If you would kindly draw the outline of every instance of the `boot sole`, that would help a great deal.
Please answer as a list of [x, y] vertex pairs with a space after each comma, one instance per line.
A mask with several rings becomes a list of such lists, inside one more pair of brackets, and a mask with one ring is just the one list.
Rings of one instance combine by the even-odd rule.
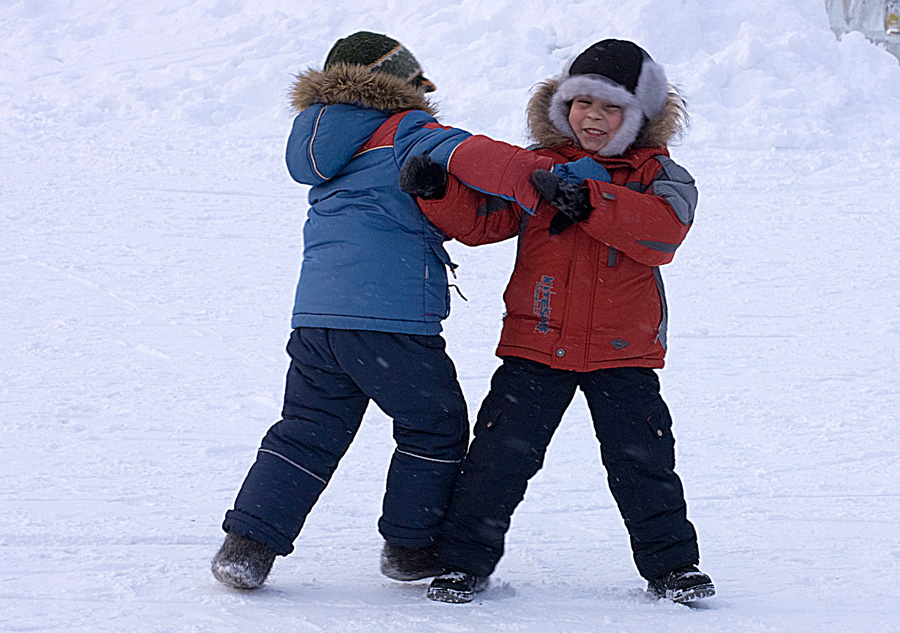
[[446, 603], [461, 604], [471, 602], [474, 598], [474, 592], [462, 591], [448, 588], [438, 587], [430, 587], [427, 592], [427, 597], [432, 600]]
[[476, 593], [484, 592], [488, 587], [490, 583], [490, 577], [478, 578], [475, 583], [474, 590], [465, 590], [442, 586], [430, 586], [427, 591], [427, 597], [432, 600], [441, 602], [459, 604], [473, 602]]
[[684, 604], [693, 602], [710, 597], [714, 596], [716, 592], [713, 584], [705, 584], [678, 591], [667, 591], [664, 597], [677, 603]]
[[244, 567], [233, 565], [214, 565], [212, 567], [212, 573], [215, 579], [224, 585], [235, 589], [244, 590], [254, 590], [260, 588], [265, 580], [265, 576], [261, 579], [251, 576]]
[[411, 572], [405, 572], [392, 567], [381, 566], [381, 573], [385, 576], [393, 580], [404, 582], [416, 581], [435, 577], [444, 573], [444, 569], [436, 569]]

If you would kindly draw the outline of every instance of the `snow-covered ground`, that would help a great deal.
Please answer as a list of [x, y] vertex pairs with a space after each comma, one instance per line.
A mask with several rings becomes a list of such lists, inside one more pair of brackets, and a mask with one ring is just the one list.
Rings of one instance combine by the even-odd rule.
[[[836, 41], [821, 0], [599, 0], [325, 1], [251, 0], [0, 0], [0, 553], [0, 631], [117, 632], [185, 631], [406, 632], [900, 632], [900, 491], [900, 390], [900, 64], [853, 32]], [[256, 593], [232, 592], [213, 581], [207, 563], [223, 538], [219, 526], [267, 428], [278, 418], [306, 192], [288, 178], [281, 155], [291, 120], [285, 97], [294, 72], [320, 65], [333, 40], [360, 29], [385, 32], [408, 44], [436, 83], [443, 122], [523, 143], [524, 109], [532, 84], [559, 71], [565, 60], [598, 39], [624, 36], [644, 45], [688, 96], [695, 126], [673, 156], [696, 176], [701, 192], [696, 224], [673, 264], [664, 270], [671, 313], [669, 358], [661, 383], [675, 418], [679, 463], [703, 556], [720, 594], [693, 608], [648, 599], [632, 563], [626, 534], [607, 489], [583, 399], [571, 408], [517, 516], [493, 587], [468, 606], [433, 603], [424, 598], [425, 583], [397, 584], [378, 574], [380, 496], [392, 445], [389, 420], [375, 408], [297, 541], [297, 552], [277, 562], [267, 587]], [[456, 300], [445, 333], [474, 417], [498, 360], [493, 356], [514, 244], [472, 249], [450, 245], [468, 302]]]

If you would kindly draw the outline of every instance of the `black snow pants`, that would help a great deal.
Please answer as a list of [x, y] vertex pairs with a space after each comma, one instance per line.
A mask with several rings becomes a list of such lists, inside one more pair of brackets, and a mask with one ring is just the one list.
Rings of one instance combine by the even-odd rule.
[[228, 511], [222, 528], [267, 544], [281, 555], [289, 554], [307, 516], [351, 444], [371, 399], [393, 420], [393, 434], [397, 445], [389, 468], [379, 531], [392, 544], [416, 548], [431, 544], [437, 537], [468, 442], [469, 429], [466, 406], [453, 363], [446, 353], [443, 337], [356, 330], [343, 330], [302, 327], [293, 330], [287, 349], [291, 362], [287, 378], [282, 419], [269, 429], [237, 496], [233, 510]]
[[669, 411], [661, 397], [657, 375], [652, 369], [624, 368], [579, 372], [552, 369], [548, 365], [508, 356], [492, 377], [491, 388], [478, 413], [473, 439], [460, 474], [438, 546], [438, 554], [446, 567], [488, 577], [494, 570], [504, 551], [504, 539], [514, 510], [524, 497], [528, 480], [541, 469], [547, 447], [578, 387], [585, 393], [611, 490], [630, 536], [634, 560], [640, 574], [649, 579], [684, 565], [700, 562], [695, 529], [688, 520], [682, 484], [674, 471], [674, 442]]

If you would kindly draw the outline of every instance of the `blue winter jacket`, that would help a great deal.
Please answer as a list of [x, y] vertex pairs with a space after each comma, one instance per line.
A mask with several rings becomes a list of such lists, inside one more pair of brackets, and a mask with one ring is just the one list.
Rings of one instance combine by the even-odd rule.
[[308, 217], [303, 230], [304, 252], [291, 323], [292, 327], [306, 326], [345, 329], [359, 329], [412, 334], [439, 334], [442, 320], [449, 315], [449, 292], [446, 268], [452, 265], [442, 243], [449, 238], [425, 217], [412, 197], [398, 189], [399, 168], [411, 156], [427, 153], [444, 162], [457, 145], [470, 135], [466, 132], [439, 126], [433, 116], [419, 109], [397, 113], [352, 103], [314, 103], [297, 114], [287, 145], [286, 160], [290, 175], [299, 183], [310, 185]]

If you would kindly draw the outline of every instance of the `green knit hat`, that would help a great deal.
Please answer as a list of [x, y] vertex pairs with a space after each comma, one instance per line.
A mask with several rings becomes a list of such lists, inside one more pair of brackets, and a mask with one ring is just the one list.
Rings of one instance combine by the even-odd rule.
[[362, 65], [374, 72], [381, 72], [398, 77], [418, 89], [428, 92], [436, 90], [434, 84], [423, 75], [423, 70], [411, 52], [395, 40], [385, 35], [364, 31], [360, 31], [337, 41], [329, 52], [324, 65], [325, 70], [339, 63]]

